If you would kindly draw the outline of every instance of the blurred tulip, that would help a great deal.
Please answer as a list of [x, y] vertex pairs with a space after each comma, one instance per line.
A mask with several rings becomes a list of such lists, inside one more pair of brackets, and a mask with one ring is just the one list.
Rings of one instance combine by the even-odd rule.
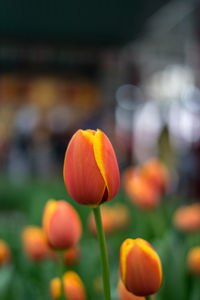
[[64, 291], [65, 294], [68, 300], [86, 300], [86, 291], [83, 283], [81, 279], [78, 274], [73, 271], [68, 271], [63, 275]]
[[161, 285], [162, 281], [162, 269], [160, 259], [158, 255], [149, 243], [141, 238], [134, 239], [127, 239], [122, 243], [120, 251], [120, 265], [121, 277], [124, 284], [128, 291], [138, 296], [145, 296], [150, 295], [156, 293], [159, 289]]
[[164, 192], [166, 189], [169, 181], [167, 169], [162, 162], [155, 158], [149, 160], [143, 164], [143, 165], [141, 168], [141, 172], [142, 174], [146, 179], [148, 181], [154, 185], [160, 190], [158, 191]]
[[145, 300], [145, 298], [144, 297], [140, 297], [133, 294], [127, 290], [122, 281], [123, 280], [119, 280], [118, 286], [118, 290], [119, 300]]
[[120, 184], [120, 178], [118, 165], [114, 150], [108, 138], [101, 130], [97, 129], [97, 131], [91, 130], [78, 130], [73, 136], [66, 151], [63, 171], [65, 184], [68, 191], [71, 197], [80, 204], [96, 206], [108, 201], [115, 197], [118, 192]]
[[[120, 229], [126, 228], [130, 223], [130, 214], [128, 209], [125, 205], [118, 203], [117, 204], [110, 206], [103, 206], [101, 210], [102, 222], [105, 234], [107, 235], [112, 233]], [[88, 227], [90, 232], [95, 235], [97, 234], [96, 227], [96, 225], [93, 213], [92, 212], [89, 216], [88, 221]]]
[[153, 185], [141, 174], [140, 170], [135, 168], [130, 167], [124, 172], [123, 177], [123, 184], [126, 192], [132, 202], [141, 209], [144, 210], [151, 210], [158, 206], [158, 205], [160, 201], [160, 192], [157, 187]]
[[7, 243], [3, 240], [0, 240], [0, 267], [1, 267], [9, 263], [11, 259], [11, 255], [10, 248]]
[[64, 263], [67, 265], [73, 265], [77, 263], [79, 261], [80, 257], [80, 249], [78, 245], [76, 245], [72, 247], [67, 249], [64, 253], [63, 256]]
[[193, 274], [196, 275], [200, 275], [200, 246], [197, 246], [193, 248], [189, 251], [187, 258], [187, 262], [189, 271]]
[[49, 255], [51, 254], [51, 251], [48, 245], [48, 242], [44, 232], [43, 231], [40, 227], [34, 226], [29, 226], [25, 227], [22, 233], [22, 239], [24, 250], [28, 257], [35, 261], [39, 261], [44, 259]]
[[[64, 294], [67, 300], [86, 300], [86, 291], [83, 283], [81, 279], [78, 274], [73, 271], [67, 271], [63, 276], [62, 281], [63, 279], [63, 284]], [[51, 280], [50, 285], [50, 292], [52, 299], [56, 299], [55, 300], [59, 299], [61, 291], [61, 281], [59, 278], [55, 278]]]
[[61, 290], [61, 282], [60, 278], [55, 278], [51, 280], [50, 283], [50, 294], [52, 299], [56, 300], [60, 298]]
[[200, 230], [200, 205], [199, 203], [195, 203], [195, 204], [184, 206], [182, 206], [176, 210], [174, 214], [173, 219], [174, 226], [178, 229], [182, 231], [189, 232], [194, 232]]
[[43, 218], [43, 227], [47, 237], [49, 244], [54, 248], [59, 249], [63, 249], [71, 247], [76, 244], [79, 240], [82, 232], [82, 227], [79, 215], [73, 207], [68, 203], [63, 200], [57, 201], [51, 199], [47, 203], [44, 209]]

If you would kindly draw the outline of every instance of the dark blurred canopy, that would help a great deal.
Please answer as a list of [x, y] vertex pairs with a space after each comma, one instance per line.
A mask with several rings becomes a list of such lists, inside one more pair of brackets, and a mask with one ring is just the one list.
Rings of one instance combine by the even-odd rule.
[[0, 40], [19, 40], [19, 38], [26, 41], [34, 41], [36, 40], [67, 43], [76, 44], [119, 45], [134, 39], [142, 29], [146, 19], [169, 0], [154, 0], [150, 1], [138, 0], [112, 0], [108, 1], [104, 0], [98, 1], [91, 0], [81, 1], [71, 1], [63, 0], [57, 1], [53, 0], [45, 1], [23, 0], [19, 1], [9, 0], [0, 1]]

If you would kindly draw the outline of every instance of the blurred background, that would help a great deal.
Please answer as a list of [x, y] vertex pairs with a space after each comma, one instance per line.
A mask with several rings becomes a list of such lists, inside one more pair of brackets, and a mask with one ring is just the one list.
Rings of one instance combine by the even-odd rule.
[[63, 183], [62, 168], [66, 147], [73, 133], [80, 128], [102, 129], [109, 137], [116, 151], [121, 173], [129, 166], [139, 166], [153, 157], [158, 158], [165, 166], [169, 173], [169, 186], [158, 208], [150, 212], [142, 211], [130, 202], [123, 184], [115, 202], [127, 205], [131, 214], [128, 230], [116, 232], [108, 237], [108, 247], [110, 256], [112, 292], [112, 299], [118, 299], [117, 291], [119, 248], [124, 238], [140, 236], [147, 239], [153, 244], [163, 260], [164, 274], [164, 284], [156, 299], [187, 300], [199, 300], [200, 289], [187, 271], [186, 260], [187, 251], [194, 246], [200, 245], [199, 231], [186, 235], [175, 230], [172, 220], [173, 214], [180, 205], [199, 202], [200, 196], [200, 24], [200, 1], [162, 0], [143, 1], [139, 0], [86, 1], [13, 1], [0, 1], [0, 238], [9, 244], [12, 255], [12, 262], [6, 267], [0, 269], [0, 298], [12, 300], [17, 299], [50, 299], [48, 281], [56, 275], [55, 262], [47, 261], [35, 265], [23, 252], [21, 240], [21, 232], [25, 225], [41, 225], [42, 212], [45, 204], [49, 198], [68, 200], [76, 207], [82, 219], [84, 230], [81, 242], [81, 259], [74, 269], [80, 274], [87, 289], [88, 299], [103, 299], [100, 275], [98, 250], [95, 239], [87, 230], [87, 221], [89, 209], [75, 204], [69, 197]]

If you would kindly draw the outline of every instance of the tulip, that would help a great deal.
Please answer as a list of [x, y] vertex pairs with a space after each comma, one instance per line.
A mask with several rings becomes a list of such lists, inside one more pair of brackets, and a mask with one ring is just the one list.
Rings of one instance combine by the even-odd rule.
[[65, 184], [68, 191], [71, 197], [80, 204], [89, 205], [95, 207], [114, 198], [118, 192], [120, 183], [120, 178], [117, 160], [112, 146], [108, 138], [101, 130], [97, 129], [97, 131], [91, 130], [78, 130], [73, 136], [66, 151], [63, 171]]
[[67, 265], [73, 265], [77, 263], [79, 261], [80, 257], [80, 249], [78, 245], [76, 245], [72, 247], [67, 249], [64, 253], [63, 256], [64, 263]]
[[29, 226], [25, 227], [22, 233], [22, 238], [23, 246], [24, 250], [28, 257], [35, 261], [40, 261], [46, 258], [48, 256], [47, 255], [51, 254], [51, 251], [49, 247], [47, 239], [44, 232], [43, 231], [40, 227], [34, 226]]
[[74, 246], [79, 240], [81, 235], [82, 229], [80, 218], [78, 214], [74, 208], [68, 203], [63, 200], [57, 201], [51, 199], [47, 203], [44, 209], [43, 218], [43, 227], [47, 237], [49, 243], [53, 248], [60, 249], [65, 249]]
[[57, 278], [52, 279], [50, 282], [50, 294], [52, 299], [57, 300], [60, 298], [61, 292], [61, 282], [60, 278], [57, 277]]
[[[129, 225], [130, 221], [130, 214], [128, 209], [125, 205], [118, 203], [117, 204], [110, 206], [106, 206], [102, 207], [102, 221], [105, 234], [108, 235], [120, 229], [124, 229], [125, 228]], [[92, 213], [89, 215], [88, 222], [88, 228], [91, 233], [95, 235], [97, 234], [96, 226], [94, 216]]]
[[187, 258], [187, 262], [189, 271], [193, 274], [196, 275], [200, 275], [200, 246], [197, 246], [193, 248], [189, 251]]
[[167, 169], [162, 162], [155, 158], [147, 161], [141, 168], [142, 175], [150, 182], [154, 185], [162, 192], [163, 192], [166, 190], [168, 183], [169, 179], [168, 178], [168, 174]]
[[174, 214], [173, 219], [174, 226], [178, 229], [182, 231], [189, 232], [195, 232], [199, 230], [200, 228], [200, 205], [199, 203], [195, 203], [191, 205], [182, 206], [176, 210]]
[[11, 259], [11, 254], [10, 249], [8, 245], [4, 240], [0, 240], [0, 267], [1, 267], [9, 263]]
[[144, 177], [141, 172], [140, 169], [134, 169], [130, 166], [125, 172], [123, 175], [123, 184], [126, 192], [132, 202], [141, 209], [144, 210], [151, 210], [158, 206], [158, 205], [160, 201], [160, 192], [156, 186], [155, 186]]
[[128, 291], [121, 280], [119, 280], [118, 287], [119, 300], [145, 300], [145, 298], [144, 297], [140, 297], [135, 295]]
[[148, 296], [157, 292], [161, 286], [162, 280], [162, 269], [160, 259], [158, 255], [149, 243], [141, 238], [134, 239], [127, 239], [122, 243], [120, 251], [120, 265], [121, 277], [124, 284], [127, 290], [137, 296]]
[[[69, 300], [86, 300], [86, 291], [83, 283], [81, 279], [78, 275], [78, 274], [73, 271], [69, 271], [64, 274], [62, 278], [63, 282], [64, 296]], [[60, 298], [61, 292], [61, 281], [59, 278], [55, 278], [51, 280], [50, 285], [50, 292], [52, 299], [56, 300]]]

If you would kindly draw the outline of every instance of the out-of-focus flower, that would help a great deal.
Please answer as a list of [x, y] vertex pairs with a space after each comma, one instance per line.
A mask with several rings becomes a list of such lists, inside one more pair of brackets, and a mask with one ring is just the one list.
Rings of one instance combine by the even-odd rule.
[[50, 282], [50, 292], [51, 298], [56, 300], [60, 298], [61, 290], [61, 282], [60, 278], [57, 277], [57, 278], [52, 279]]
[[124, 188], [131, 201], [142, 210], [151, 210], [155, 208], [159, 204], [160, 200], [160, 192], [157, 187], [150, 182], [141, 174], [140, 169], [129, 167], [124, 173], [123, 176], [123, 182]]
[[121, 277], [124, 284], [128, 291], [138, 296], [145, 296], [150, 295], [156, 293], [159, 289], [161, 285], [162, 281], [162, 268], [159, 256], [149, 243], [141, 238], [134, 239], [127, 239], [122, 243], [120, 251], [120, 265]]
[[9, 263], [11, 259], [11, 253], [10, 248], [7, 243], [3, 240], [0, 240], [0, 267]]
[[66, 151], [63, 171], [65, 184], [70, 196], [76, 201], [81, 204], [95, 206], [99, 205], [114, 198], [118, 192], [120, 184], [120, 178], [118, 165], [114, 150], [107, 136], [100, 130], [95, 131], [93, 130], [78, 130], [73, 136]]
[[123, 280], [119, 280], [118, 286], [118, 290], [119, 300], [145, 300], [145, 298], [144, 297], [140, 297], [133, 294], [127, 290], [122, 281]]
[[86, 292], [85, 287], [81, 279], [78, 274], [73, 271], [68, 271], [63, 275], [64, 289], [65, 294], [68, 300], [85, 300], [86, 298]]
[[49, 244], [54, 248], [59, 249], [63, 249], [71, 247], [76, 244], [79, 240], [82, 232], [82, 227], [79, 215], [74, 208], [70, 204], [63, 200], [57, 201], [50, 199], [47, 203], [44, 209], [43, 218], [43, 227], [47, 237]]
[[80, 257], [80, 247], [77, 245], [76, 245], [72, 247], [67, 249], [64, 253], [63, 256], [64, 263], [67, 265], [73, 265], [77, 263], [79, 261]]
[[195, 246], [197, 247], [194, 247], [190, 250], [188, 254], [187, 259], [188, 268], [191, 273], [195, 275], [200, 275], [200, 246]]
[[160, 192], [164, 192], [166, 189], [168, 185], [169, 179], [169, 177], [167, 169], [161, 161], [155, 158], [148, 160], [146, 163], [145, 162], [141, 168], [141, 172], [144, 177], [150, 182], [158, 188]]
[[22, 241], [24, 250], [28, 257], [35, 261], [39, 261], [44, 259], [49, 255], [51, 255], [51, 251], [49, 247], [47, 239], [45, 234], [41, 228], [36, 226], [28, 226], [26, 227], [25, 227], [22, 233]]
[[[130, 223], [130, 214], [128, 208], [124, 205], [120, 203], [110, 206], [103, 206], [101, 211], [102, 219], [103, 226], [105, 234], [110, 234], [120, 229], [126, 228]], [[92, 212], [89, 216], [88, 221], [88, 227], [90, 232], [95, 235], [97, 234], [96, 227], [96, 225], [93, 213]]]
[[194, 232], [200, 230], [200, 205], [199, 203], [195, 203], [191, 205], [187, 205], [179, 207], [175, 212], [173, 218], [173, 223], [176, 228], [182, 231], [189, 232]]
[[[86, 292], [85, 287], [81, 279], [78, 274], [73, 271], [67, 271], [63, 276], [62, 281], [63, 279], [63, 284], [64, 294], [67, 300], [86, 300]], [[50, 285], [50, 292], [52, 299], [56, 299], [55, 300], [59, 299], [61, 291], [61, 281], [59, 278], [55, 278], [51, 280]]]

